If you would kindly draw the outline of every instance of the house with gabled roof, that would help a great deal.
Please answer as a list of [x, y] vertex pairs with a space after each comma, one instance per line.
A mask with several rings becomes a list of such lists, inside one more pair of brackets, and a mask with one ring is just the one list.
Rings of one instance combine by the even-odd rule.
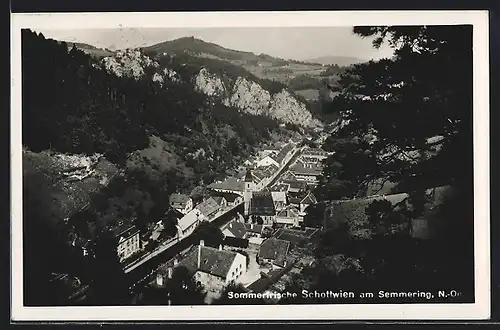
[[297, 181], [291, 181], [287, 182], [288, 186], [288, 192], [294, 194], [301, 193], [307, 190], [308, 186], [306, 182], [305, 181], [301, 181], [295, 180]]
[[196, 282], [200, 281], [208, 291], [216, 292], [220, 291], [223, 287], [232, 282], [238, 282], [241, 276], [246, 273], [246, 256], [234, 251], [223, 250], [222, 247], [216, 248], [205, 246], [202, 240], [199, 245], [192, 247], [185, 259], [178, 263], [175, 267], [185, 267], [193, 275]]
[[331, 153], [319, 148], [317, 148], [305, 147], [300, 156], [299, 159], [306, 163], [310, 163], [315, 164], [321, 163], [324, 159], [329, 158], [327, 157], [334, 153]]
[[232, 193], [228, 192], [224, 192], [212, 191], [211, 194], [212, 197], [221, 197], [226, 201], [226, 205], [229, 207], [235, 206], [243, 202], [243, 197], [239, 194]]
[[245, 238], [247, 233], [247, 228], [245, 224], [241, 222], [236, 220], [233, 220], [228, 223], [222, 228], [222, 233], [226, 236], [238, 238]]
[[271, 146], [266, 148], [262, 151], [262, 155], [264, 156], [271, 155], [275, 155], [279, 153], [280, 149], [280, 148], [275, 146]]
[[132, 224], [120, 223], [110, 230], [116, 240], [118, 257], [120, 262], [123, 262], [130, 257], [136, 253], [140, 251], [141, 246], [140, 239], [140, 231]]
[[251, 219], [259, 219], [259, 218], [263, 220], [263, 224], [270, 225], [273, 223], [276, 215], [276, 210], [272, 196], [271, 192], [254, 192], [250, 201], [249, 215]]
[[244, 187], [244, 181], [233, 177], [231, 177], [221, 182], [215, 182], [208, 185], [208, 188], [215, 191], [220, 192], [237, 193], [235, 194], [243, 195]]
[[275, 206], [276, 211], [278, 212], [285, 208], [285, 207], [287, 204], [287, 197], [286, 192], [282, 191], [271, 191], [271, 195]]
[[169, 200], [169, 205], [174, 209], [185, 214], [192, 210], [193, 206], [193, 202], [192, 198], [185, 194], [175, 193], [170, 195]]
[[[395, 209], [399, 208], [403, 208], [407, 206], [409, 193], [397, 193], [399, 194], [381, 195], [376, 195], [364, 198], [345, 200], [331, 201], [325, 211], [324, 226], [327, 229], [334, 228], [343, 223], [347, 223], [357, 230], [351, 232], [351, 235], [361, 238], [370, 238], [372, 232], [365, 227], [369, 222], [368, 216], [365, 211], [370, 204], [375, 201], [389, 201]], [[440, 208], [446, 201], [449, 198], [455, 194], [456, 192], [452, 186], [441, 186], [425, 190], [425, 203], [423, 213], [418, 217], [410, 221], [412, 223], [402, 224], [411, 234], [414, 238], [425, 239], [432, 238], [436, 233], [435, 229], [440, 226], [441, 217], [437, 216]], [[407, 225], [411, 225], [408, 229]]]
[[297, 181], [297, 177], [289, 170], [282, 174], [280, 180], [280, 181], [285, 183], [291, 181]]
[[289, 184], [282, 183], [278, 183], [274, 185], [273, 185], [271, 189], [273, 191], [279, 192], [283, 192], [287, 193], [289, 188]]
[[256, 162], [256, 168], [268, 166], [270, 165], [274, 165], [279, 167], [280, 165], [276, 159], [277, 156], [273, 154], [270, 154], [265, 156]]
[[201, 222], [201, 221], [208, 220], [204, 215], [198, 208], [194, 208], [194, 209], [187, 213], [185, 216], [178, 220], [177, 228], [178, 230], [178, 237], [181, 239], [191, 234]]
[[305, 197], [300, 201], [300, 212], [305, 212], [305, 209], [310, 205], [317, 204], [318, 202], [316, 198], [312, 192], [310, 190]]
[[282, 148], [277, 155], [272, 157], [272, 159], [277, 163], [277, 167], [278, 166], [284, 165], [287, 160], [289, 160], [286, 158], [290, 155], [294, 148], [294, 145], [291, 143], [289, 143], [282, 147]]
[[195, 207], [195, 209], [199, 210], [204, 217], [209, 220], [213, 218], [219, 211], [221, 208], [220, 204], [218, 203], [214, 197], [210, 197]]
[[297, 163], [290, 167], [290, 171], [296, 176], [297, 180], [306, 182], [310, 184], [316, 184], [320, 175], [321, 177], [323, 169], [321, 165], [308, 163], [297, 162]]
[[224, 209], [228, 206], [228, 202], [225, 198], [224, 196], [214, 196], [210, 197], [213, 198], [215, 202], [219, 205], [219, 209]]
[[292, 206], [288, 206], [282, 210], [277, 214], [276, 219], [276, 223], [282, 226], [289, 227], [299, 227], [301, 218], [299, 214], [299, 210], [296, 207]]
[[289, 241], [278, 239], [273, 237], [267, 239], [261, 244], [257, 258], [258, 258], [259, 263], [269, 263], [274, 266], [282, 268], [286, 267], [287, 261], [287, 256], [290, 245]]

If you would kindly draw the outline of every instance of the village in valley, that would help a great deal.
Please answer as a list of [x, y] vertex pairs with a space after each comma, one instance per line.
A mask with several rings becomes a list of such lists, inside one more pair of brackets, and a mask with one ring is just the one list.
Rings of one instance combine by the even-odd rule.
[[[312, 191], [322, 172], [322, 161], [332, 154], [319, 148], [310, 147], [301, 140], [291, 140], [284, 143], [279, 143], [260, 152], [252, 161], [248, 160], [241, 166], [239, 175], [208, 185], [208, 194], [196, 203], [190, 195], [178, 193], [172, 194], [169, 201], [171, 207], [164, 216], [175, 219], [175, 230], [169, 238], [161, 240], [165, 229], [162, 220], [157, 223], [151, 234], [150, 240], [144, 242], [138, 230], [132, 225], [115, 229], [118, 244], [117, 249], [121, 261], [126, 264], [125, 271], [132, 271], [144, 262], [194, 235], [201, 224], [218, 223], [223, 239], [218, 246], [207, 245], [204, 240], [197, 241], [167, 262], [161, 265], [151, 274], [147, 274], [148, 285], [162, 287], [168, 281], [176, 267], [185, 266], [206, 291], [208, 302], [214, 297], [218, 297], [224, 288], [231, 283], [242, 284], [249, 292], [264, 291], [299, 264], [313, 261], [312, 252], [308, 253], [299, 252], [298, 245], [312, 240], [322, 228], [309, 228], [303, 223], [308, 207], [318, 202]], [[146, 245], [156, 241], [158, 246], [130, 262], [128, 258], [148, 249]], [[217, 220], [232, 211], [232, 215], [221, 223]]]
[[[309, 137], [279, 142], [260, 151], [241, 165], [237, 174], [207, 185], [202, 196], [182, 193], [172, 193], [169, 198], [169, 207], [164, 216], [144, 234], [132, 223], [119, 222], [111, 231], [115, 238], [118, 257], [125, 273], [133, 279], [130, 288], [134, 295], [133, 304], [148, 304], [147, 300], [143, 302], [144, 292], [161, 294], [177, 270], [182, 268], [203, 293], [204, 299], [201, 303], [210, 304], [218, 299], [230, 289], [251, 293], [279, 294], [285, 291], [293, 279], [300, 278], [303, 269], [317, 263], [317, 251], [320, 240], [328, 240], [328, 234], [335, 231], [339, 223], [351, 224], [351, 236], [367, 238], [367, 209], [372, 202], [387, 201], [396, 206], [407, 201], [408, 194], [373, 194], [366, 197], [331, 201], [328, 208], [318, 201], [314, 193], [322, 174], [325, 160], [335, 153], [326, 151], [316, 146], [324, 137], [314, 141]], [[419, 239], [431, 238], [429, 219], [436, 218], [434, 209], [453, 193], [449, 186], [430, 189], [427, 194], [432, 199], [425, 214], [421, 217], [412, 220], [410, 227], [411, 237]], [[77, 290], [71, 290], [71, 300], [77, 303], [85, 300], [85, 292], [90, 286], [76, 285]], [[91, 241], [77, 240], [72, 245], [82, 250], [83, 255], [89, 255]], [[341, 260], [342, 267], [360, 267], [354, 260]], [[69, 282], [68, 275], [61, 275], [53, 280]], [[279, 299], [271, 299], [266, 303], [279, 303]], [[166, 303], [170, 304], [170, 300], [160, 299], [160, 304]], [[78, 278], [73, 278], [72, 283], [79, 282]]]

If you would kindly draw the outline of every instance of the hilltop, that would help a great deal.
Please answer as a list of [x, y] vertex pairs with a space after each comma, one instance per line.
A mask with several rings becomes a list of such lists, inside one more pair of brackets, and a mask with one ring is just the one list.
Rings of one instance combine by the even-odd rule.
[[86, 43], [76, 42], [63, 41], [59, 41], [59, 43], [66, 43], [67, 46], [69, 50], [75, 47], [81, 50], [87, 54], [93, 56], [97, 58], [101, 58], [109, 56], [114, 56], [115, 52], [111, 50], [106, 48], [107, 49], [100, 48]]
[[203, 41], [203, 40], [192, 37], [183, 37], [175, 40], [167, 41], [150, 46], [141, 48], [146, 53], [165, 53], [170, 54], [189, 53], [203, 56], [203, 55], [207, 56], [211, 55], [220, 59], [233, 60], [257, 60], [258, 58], [254, 53], [239, 51], [226, 48], [213, 43]]

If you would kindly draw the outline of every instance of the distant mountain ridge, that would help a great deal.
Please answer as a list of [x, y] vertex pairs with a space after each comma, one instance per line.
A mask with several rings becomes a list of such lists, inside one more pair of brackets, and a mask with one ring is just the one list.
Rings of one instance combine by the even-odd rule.
[[306, 60], [305, 61], [305, 62], [312, 63], [318, 63], [324, 65], [330, 65], [347, 66], [360, 63], [366, 62], [369, 60], [365, 60], [353, 57], [341, 56], [323, 56], [319, 57]]
[[69, 49], [73, 48], [74, 46], [87, 54], [91, 55], [95, 57], [100, 58], [109, 56], [113, 56], [115, 53], [114, 51], [107, 48], [102, 48], [98, 47], [85, 43], [78, 42], [62, 41], [57, 41], [60, 43], [65, 42], [67, 45]]
[[189, 52], [197, 54], [201, 54], [205, 53], [214, 55], [224, 59], [244, 59], [247, 57], [257, 57], [254, 53], [235, 50], [226, 48], [216, 44], [208, 42], [192, 37], [183, 37], [180, 38], [163, 42], [147, 47], [142, 47], [142, 49], [145, 53], [152, 52], [173, 54], [181, 52], [182, 53]]
[[287, 60], [266, 54], [256, 54], [252, 52], [229, 49], [214, 43], [209, 42], [193, 37], [184, 37], [163, 42], [150, 46], [140, 48], [146, 53], [156, 53], [177, 54], [181, 53], [213, 58], [230, 61], [234, 64], [252, 63], [255, 62], [255, 64], [260, 61], [273, 63], [275, 65], [284, 65], [290, 62], [299, 62], [292, 60]]

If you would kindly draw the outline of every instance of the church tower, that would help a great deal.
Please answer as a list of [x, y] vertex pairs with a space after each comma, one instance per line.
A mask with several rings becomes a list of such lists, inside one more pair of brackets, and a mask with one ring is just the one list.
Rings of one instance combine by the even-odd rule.
[[255, 186], [252, 174], [250, 169], [247, 169], [247, 172], [244, 179], [244, 215], [247, 216], [249, 215], [250, 205], [250, 204], [252, 197], [253, 190], [255, 189]]

